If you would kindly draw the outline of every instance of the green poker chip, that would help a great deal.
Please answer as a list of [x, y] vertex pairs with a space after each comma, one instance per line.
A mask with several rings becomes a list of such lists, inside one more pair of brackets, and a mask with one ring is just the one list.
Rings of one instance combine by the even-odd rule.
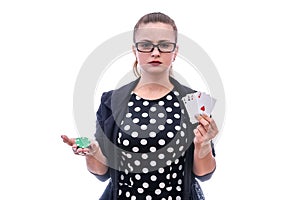
[[79, 149], [80, 148], [88, 148], [90, 144], [90, 140], [86, 137], [78, 137], [80, 138], [76, 138], [75, 142]]

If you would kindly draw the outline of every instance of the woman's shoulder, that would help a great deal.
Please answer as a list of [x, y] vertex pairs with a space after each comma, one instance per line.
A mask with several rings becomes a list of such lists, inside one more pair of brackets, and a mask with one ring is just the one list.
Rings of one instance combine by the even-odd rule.
[[187, 95], [185, 94], [196, 92], [196, 90], [192, 89], [192, 88], [181, 83], [177, 80], [176, 79], [171, 77], [170, 80], [176, 89], [179, 90], [180, 94], [183, 95]]
[[113, 95], [117, 95], [117, 94], [125, 92], [126, 93], [132, 90], [133, 87], [137, 84], [137, 80], [134, 80], [121, 86], [117, 88], [105, 91], [102, 93], [102, 97], [100, 98], [108, 98], [112, 96]]

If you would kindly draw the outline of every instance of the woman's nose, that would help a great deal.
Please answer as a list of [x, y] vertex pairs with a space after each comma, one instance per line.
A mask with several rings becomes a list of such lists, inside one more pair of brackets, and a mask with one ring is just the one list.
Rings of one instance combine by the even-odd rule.
[[153, 56], [159, 56], [160, 54], [160, 50], [159, 52], [158, 47], [154, 47], [154, 48], [151, 54]]

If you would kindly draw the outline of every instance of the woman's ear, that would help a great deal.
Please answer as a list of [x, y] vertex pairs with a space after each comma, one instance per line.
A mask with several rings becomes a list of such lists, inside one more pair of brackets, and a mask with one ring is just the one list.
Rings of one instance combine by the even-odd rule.
[[138, 60], [137, 55], [137, 51], [135, 46], [133, 44], [132, 47], [132, 51], [134, 55], [136, 60]]
[[135, 46], [133, 44], [132, 47], [132, 51], [136, 58], [136, 55], [137, 51]]
[[173, 60], [171, 61], [175, 61], [176, 58], [178, 53], [178, 47], [179, 49], [178, 45], [177, 45], [174, 51]]

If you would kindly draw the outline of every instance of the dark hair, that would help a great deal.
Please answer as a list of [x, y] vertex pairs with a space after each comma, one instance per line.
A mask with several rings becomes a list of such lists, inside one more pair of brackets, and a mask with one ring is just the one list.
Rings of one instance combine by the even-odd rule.
[[[172, 26], [175, 33], [175, 42], [177, 42], [177, 27], [173, 19], [172, 19], [167, 15], [160, 12], [154, 12], [145, 15], [139, 19], [139, 20], [134, 27], [133, 40], [135, 43], [135, 36], [138, 29], [141, 24], [143, 24], [159, 22], [171, 25]], [[133, 67], [134, 74], [138, 77], [140, 76], [140, 74], [137, 69], [137, 61], [135, 61]]]

